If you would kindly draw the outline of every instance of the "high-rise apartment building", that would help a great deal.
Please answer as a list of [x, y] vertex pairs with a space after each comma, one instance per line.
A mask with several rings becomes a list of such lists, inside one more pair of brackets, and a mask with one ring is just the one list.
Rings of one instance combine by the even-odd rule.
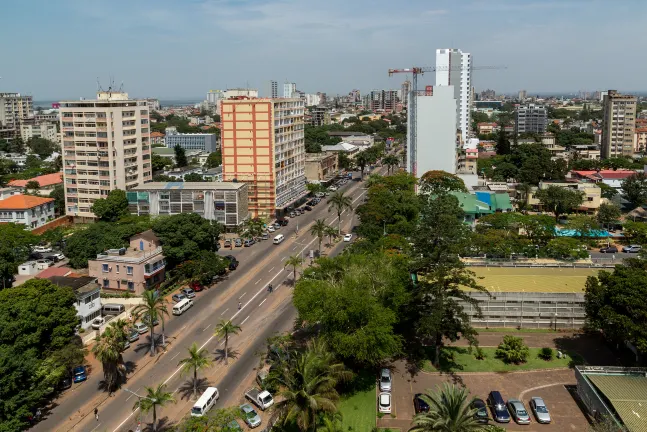
[[20, 127], [20, 135], [25, 143], [32, 138], [43, 138], [55, 142], [59, 142], [59, 135], [57, 129], [56, 124], [51, 122], [23, 122]]
[[623, 156], [632, 156], [634, 151], [633, 143], [635, 130], [637, 102], [636, 96], [619, 94], [616, 90], [608, 90], [603, 98], [603, 124], [601, 142], [601, 157], [605, 158]]
[[456, 119], [456, 125], [461, 131], [463, 141], [467, 140], [469, 131], [471, 116], [471, 70], [472, 66], [471, 59], [471, 54], [463, 52], [459, 49], [436, 49], [436, 87], [441, 86], [453, 86], [457, 102]]
[[249, 209], [251, 217], [281, 217], [287, 208], [306, 195], [304, 123], [304, 101], [297, 98], [241, 98], [221, 101], [221, 143], [223, 174], [223, 181], [241, 181], [249, 184]]
[[402, 85], [401, 88], [400, 95], [400, 99], [402, 102], [404, 107], [408, 107], [408, 101], [409, 95], [411, 88], [411, 83], [409, 80], [405, 80]]
[[396, 105], [399, 101], [398, 92], [397, 90], [374, 90], [366, 95], [365, 106], [367, 110], [389, 112], [395, 111]]
[[284, 83], [283, 92], [283, 97], [286, 98], [291, 98], [295, 97], [295, 93], [297, 92], [296, 83], [286, 82]]
[[518, 99], [523, 102], [527, 97], [527, 91], [525, 90], [520, 90], [518, 93]]
[[148, 104], [146, 100], [129, 100], [128, 93], [100, 91], [96, 100], [64, 101], [60, 102], [60, 123], [62, 138], [62, 153], [66, 202], [65, 212], [79, 222], [92, 222], [96, 217], [91, 209], [95, 199], [104, 198], [114, 189], [127, 190], [152, 179], [149, 114]]
[[515, 126], [517, 134], [532, 132], [535, 133], [542, 133], [546, 132], [548, 123], [548, 114], [546, 106], [531, 104], [525, 105], [518, 105], [516, 109]]
[[265, 97], [272, 98], [278, 98], [278, 82], [273, 80], [267, 81], [267, 85]]
[[318, 106], [321, 102], [321, 98], [319, 94], [304, 94], [304, 98], [303, 96], [305, 106], [311, 107], [309, 106]]
[[16, 138], [20, 136], [20, 128], [22, 121], [32, 116], [33, 104], [32, 96], [23, 96], [19, 93], [0, 93], [0, 138]]

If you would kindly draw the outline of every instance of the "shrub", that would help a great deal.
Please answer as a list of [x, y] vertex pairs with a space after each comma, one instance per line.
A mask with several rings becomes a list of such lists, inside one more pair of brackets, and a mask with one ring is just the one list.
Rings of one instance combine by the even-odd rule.
[[487, 357], [485, 353], [481, 347], [476, 347], [475, 356], [476, 359], [479, 360], [483, 360]]
[[554, 356], [554, 352], [552, 348], [548, 347], [543, 347], [538, 354], [538, 357], [546, 361], [550, 361], [553, 360]]
[[529, 348], [526, 346], [521, 337], [517, 337], [510, 335], [505, 335], [502, 342], [498, 347], [495, 353], [496, 357], [507, 363], [511, 363], [518, 364], [523, 363], [527, 360], [529, 353]]

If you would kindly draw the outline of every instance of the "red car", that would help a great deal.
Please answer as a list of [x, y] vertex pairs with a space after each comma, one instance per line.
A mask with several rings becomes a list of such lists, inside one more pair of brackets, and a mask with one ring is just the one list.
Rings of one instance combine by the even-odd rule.
[[190, 288], [197, 292], [203, 291], [205, 288], [202, 284], [197, 281], [194, 281], [190, 283]]

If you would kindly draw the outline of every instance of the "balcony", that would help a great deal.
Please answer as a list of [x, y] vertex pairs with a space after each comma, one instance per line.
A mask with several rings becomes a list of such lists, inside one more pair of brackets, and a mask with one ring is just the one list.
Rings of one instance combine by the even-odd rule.
[[161, 260], [153, 264], [145, 264], [144, 269], [144, 277], [148, 277], [153, 275], [159, 271], [165, 268], [165, 260]]

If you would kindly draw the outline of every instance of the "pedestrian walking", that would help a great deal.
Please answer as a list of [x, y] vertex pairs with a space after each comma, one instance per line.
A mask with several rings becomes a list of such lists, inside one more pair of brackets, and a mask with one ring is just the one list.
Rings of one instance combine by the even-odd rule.
[[238, 305], [238, 310], [240, 310], [242, 305], [242, 304], [239, 300]]
[[94, 409], [94, 414], [96, 421], [99, 421], [99, 413], [97, 408]]

